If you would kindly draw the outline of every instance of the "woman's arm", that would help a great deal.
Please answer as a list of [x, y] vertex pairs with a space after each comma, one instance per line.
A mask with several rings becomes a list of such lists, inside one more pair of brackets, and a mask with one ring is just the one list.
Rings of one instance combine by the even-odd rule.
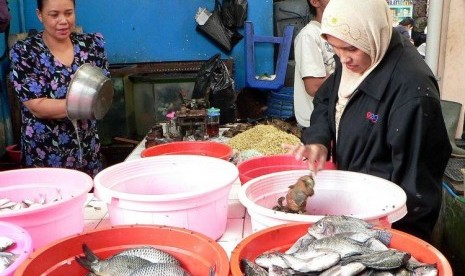
[[42, 98], [33, 99], [22, 102], [35, 117], [42, 119], [62, 119], [67, 117], [66, 99], [54, 99]]

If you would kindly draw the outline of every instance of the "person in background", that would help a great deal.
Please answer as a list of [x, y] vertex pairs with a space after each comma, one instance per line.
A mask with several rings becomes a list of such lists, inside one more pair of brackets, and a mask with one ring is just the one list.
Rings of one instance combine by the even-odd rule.
[[320, 36], [321, 24], [321, 19], [324, 9], [330, 0], [308, 0], [308, 2], [313, 19], [299, 32], [294, 41], [295, 64], [294, 83], [294, 110], [297, 123], [302, 127], [309, 127], [310, 123], [310, 117], [314, 107], [312, 101], [319, 87], [334, 70], [335, 66], [334, 55], [330, 45]]
[[20, 143], [22, 155], [21, 167], [58, 167], [75, 169], [85, 172], [93, 177], [102, 169], [99, 137], [97, 131], [97, 125], [95, 120], [77, 120], [76, 130], [71, 120], [67, 118], [66, 96], [69, 84], [79, 66], [86, 63], [102, 68], [109, 77], [108, 64], [104, 47], [104, 39], [101, 34], [83, 34], [75, 33], [75, 0], [38, 0], [36, 12], [39, 20], [43, 24], [44, 30], [31, 37], [16, 42], [10, 51], [11, 69], [9, 76], [17, 97], [21, 103], [21, 110], [22, 118]]
[[407, 18], [402, 19], [399, 23], [395, 28], [399, 33], [408, 39], [413, 43], [413, 41], [411, 38], [411, 31], [415, 23], [414, 19], [410, 17], [405, 17]]
[[315, 172], [322, 169], [330, 155], [338, 170], [353, 171], [380, 177], [399, 185], [405, 191], [407, 198], [406, 205], [408, 212], [406, 216], [394, 223], [392, 227], [429, 241], [440, 211], [442, 190], [442, 177], [451, 153], [451, 147], [441, 109], [438, 84], [434, 75], [419, 54], [413, 44], [402, 38], [401, 34], [392, 28], [389, 8], [384, 0], [331, 0], [323, 13], [322, 24], [322, 35], [332, 46], [336, 54], [336, 70], [320, 88], [314, 100], [315, 108], [312, 114], [310, 127], [304, 130], [302, 134], [307, 144], [298, 146], [282, 145], [298, 159], [307, 158], [310, 170]]

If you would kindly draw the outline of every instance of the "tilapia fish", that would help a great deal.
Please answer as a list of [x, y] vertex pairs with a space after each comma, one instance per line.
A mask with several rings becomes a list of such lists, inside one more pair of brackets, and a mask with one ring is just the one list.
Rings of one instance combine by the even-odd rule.
[[268, 271], [263, 268], [255, 263], [247, 259], [241, 259], [241, 263], [240, 263], [242, 271], [244, 271], [245, 276], [268, 276]]
[[[180, 266], [180, 262], [173, 256], [163, 251], [150, 246], [144, 246], [126, 249], [106, 259], [100, 259], [85, 243], [83, 245], [84, 256], [79, 256], [75, 257], [77, 262], [92, 273], [87, 275], [109, 276], [146, 275], [190, 275]], [[146, 274], [151, 270], [153, 274]]]
[[309, 227], [308, 233], [318, 239], [325, 237], [333, 236], [338, 234], [345, 233], [360, 233], [368, 236], [373, 237], [379, 240], [385, 244], [389, 244], [392, 237], [392, 234], [385, 230], [379, 229], [374, 229], [373, 225], [361, 219], [353, 217], [347, 216], [325, 216], [314, 224]]

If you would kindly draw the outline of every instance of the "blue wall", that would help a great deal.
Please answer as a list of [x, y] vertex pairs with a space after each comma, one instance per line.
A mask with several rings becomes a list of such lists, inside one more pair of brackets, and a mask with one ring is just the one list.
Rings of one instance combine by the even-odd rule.
[[[126, 63], [160, 61], [205, 60], [217, 53], [222, 52], [222, 58], [233, 57], [235, 61], [235, 69], [236, 91], [244, 86], [245, 73], [244, 54], [244, 38], [239, 42], [230, 54], [224, 52], [204, 36], [196, 31], [195, 15], [199, 7], [204, 7], [211, 11], [214, 7], [214, 0], [81, 0], [76, 0], [77, 24], [83, 27], [84, 32], [101, 32], [106, 40], [106, 48], [110, 63]], [[26, 31], [32, 28], [40, 30], [42, 26], [35, 15], [36, 1], [30, 0], [9, 0], [13, 18], [11, 33]], [[249, 11], [247, 20], [254, 22], [255, 34], [272, 35], [273, 31], [273, 0], [248, 0]], [[261, 48], [256, 57], [257, 61], [257, 72], [273, 73], [273, 52], [271, 47], [266, 46]], [[24, 6], [24, 27], [21, 23], [21, 6], [22, 2]], [[238, 31], [243, 33], [243, 28]]]

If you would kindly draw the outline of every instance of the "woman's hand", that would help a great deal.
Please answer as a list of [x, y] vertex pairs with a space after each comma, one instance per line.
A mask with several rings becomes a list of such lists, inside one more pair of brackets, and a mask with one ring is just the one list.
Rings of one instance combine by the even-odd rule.
[[307, 158], [309, 170], [315, 173], [318, 171], [323, 169], [327, 159], [328, 153], [328, 149], [324, 145], [320, 144], [298, 145], [288, 145], [286, 144], [282, 147], [287, 150], [289, 155], [290, 154], [294, 155], [297, 160], [302, 160], [303, 158]]

